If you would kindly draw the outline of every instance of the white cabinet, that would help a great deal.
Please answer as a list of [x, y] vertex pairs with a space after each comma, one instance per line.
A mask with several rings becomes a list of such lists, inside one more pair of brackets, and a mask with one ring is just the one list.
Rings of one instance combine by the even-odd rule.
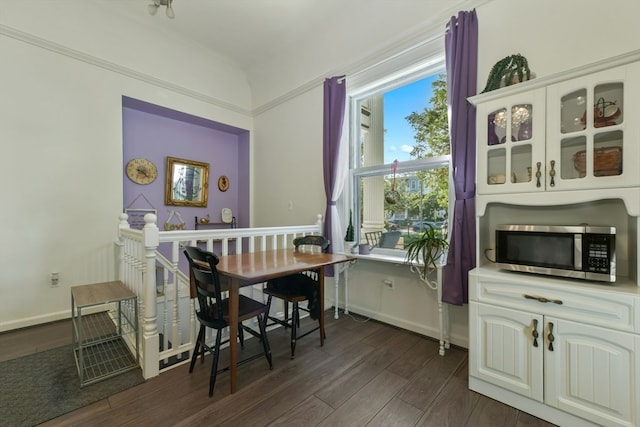
[[530, 81], [520, 87], [516, 86], [472, 97], [470, 101], [477, 106], [477, 194], [495, 194], [569, 190], [601, 189], [634, 186], [640, 181], [640, 168], [636, 168], [640, 155], [638, 145], [640, 126], [635, 118], [640, 112], [640, 62], [635, 61], [600, 71], [589, 72], [584, 69], [558, 77]]
[[[471, 97], [469, 101], [477, 107], [476, 220], [476, 268], [469, 273], [469, 388], [556, 424], [564, 426], [640, 426], [640, 256], [640, 121], [640, 50], [586, 66]], [[581, 223], [616, 226], [617, 274], [615, 283], [610, 285], [499, 270], [491, 264], [491, 251], [495, 249], [495, 230], [499, 224], [569, 225]]]
[[602, 286], [573, 284], [568, 289], [562, 280], [550, 278], [538, 279], [514, 273], [477, 269], [470, 274], [470, 332], [469, 371], [471, 388], [500, 400], [509, 400], [507, 393], [524, 396], [536, 404], [522, 404], [521, 409], [561, 425], [587, 425], [587, 421], [606, 426], [640, 426], [637, 401], [640, 396], [640, 336], [638, 328], [640, 303], [637, 286], [615, 290]]

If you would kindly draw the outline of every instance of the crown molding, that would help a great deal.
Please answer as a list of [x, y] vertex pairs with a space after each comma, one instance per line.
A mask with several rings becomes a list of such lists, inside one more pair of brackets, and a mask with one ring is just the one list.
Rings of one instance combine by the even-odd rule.
[[[461, 0], [456, 2], [452, 2], [451, 7], [439, 13], [439, 18], [434, 20], [428, 25], [411, 29], [403, 36], [378, 50], [363, 58], [339, 69], [329, 70], [324, 74], [315, 78], [300, 86], [253, 109], [252, 113], [254, 117], [263, 113], [303, 94], [323, 84], [324, 80], [329, 76], [345, 75], [349, 84], [361, 78], [367, 78], [371, 71], [382, 69], [386, 67], [397, 68], [398, 63], [409, 67], [417, 62], [420, 55], [426, 52], [431, 57], [434, 53], [429, 51], [434, 42], [440, 42], [444, 37], [444, 29], [448, 19], [460, 10], [477, 8], [494, 0]], [[423, 58], [422, 61], [429, 61], [429, 58]]]
[[250, 117], [252, 117], [252, 111], [238, 106], [167, 81], [152, 76], [112, 62], [81, 52], [19, 30], [0, 24], [0, 34], [5, 36], [67, 57], [82, 62], [152, 85], [163, 88], [182, 95], [231, 111]]

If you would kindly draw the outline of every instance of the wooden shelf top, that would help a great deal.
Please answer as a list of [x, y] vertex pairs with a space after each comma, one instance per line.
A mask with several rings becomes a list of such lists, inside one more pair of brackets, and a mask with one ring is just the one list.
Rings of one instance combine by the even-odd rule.
[[76, 286], [72, 287], [71, 291], [76, 307], [83, 307], [128, 299], [136, 297], [136, 294], [130, 290], [120, 281], [107, 282]]

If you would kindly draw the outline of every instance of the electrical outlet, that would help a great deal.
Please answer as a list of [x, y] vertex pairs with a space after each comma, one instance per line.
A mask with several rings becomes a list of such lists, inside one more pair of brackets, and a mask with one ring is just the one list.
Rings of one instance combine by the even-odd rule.
[[51, 286], [53, 287], [58, 286], [59, 282], [59, 273], [57, 272], [52, 272], [51, 275]]
[[387, 287], [387, 288], [393, 290], [394, 288], [394, 284], [393, 280], [389, 279], [386, 279], [381, 282]]

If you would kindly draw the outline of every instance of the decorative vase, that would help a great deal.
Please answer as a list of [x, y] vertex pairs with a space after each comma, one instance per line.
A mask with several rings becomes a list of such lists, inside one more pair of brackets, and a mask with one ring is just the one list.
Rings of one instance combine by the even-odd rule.
[[344, 252], [347, 253], [352, 253], [354, 246], [354, 241], [346, 241], [345, 239], [344, 244]]
[[488, 118], [488, 130], [487, 141], [488, 145], [496, 145], [500, 143], [500, 141], [496, 133], [495, 128], [495, 121], [494, 123], [495, 116], [494, 114], [490, 114]]
[[518, 135], [518, 140], [521, 141], [527, 140], [531, 139], [532, 135], [532, 125], [531, 120], [526, 120], [519, 126]]

